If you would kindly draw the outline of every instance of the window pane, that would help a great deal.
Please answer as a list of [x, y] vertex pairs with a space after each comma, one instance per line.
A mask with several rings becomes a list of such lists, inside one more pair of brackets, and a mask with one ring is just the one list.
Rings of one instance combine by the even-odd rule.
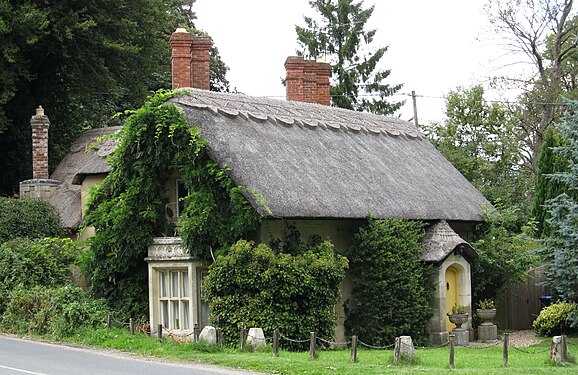
[[168, 297], [168, 272], [164, 271], [160, 273], [160, 297], [163, 298]]
[[189, 319], [189, 301], [181, 301], [182, 313], [182, 330], [186, 330], [190, 328]]
[[163, 327], [168, 328], [169, 320], [168, 301], [162, 301], [160, 302], [161, 306], [161, 320]]
[[179, 273], [177, 272], [172, 272], [170, 273], [171, 277], [171, 297], [178, 297], [179, 295], [179, 284], [178, 279]]
[[179, 301], [171, 301], [172, 317], [172, 329], [181, 329], [179, 323], [180, 323], [179, 310]]
[[185, 271], [183, 272], [182, 273], [182, 297], [189, 297], [189, 282], [188, 273], [189, 272]]

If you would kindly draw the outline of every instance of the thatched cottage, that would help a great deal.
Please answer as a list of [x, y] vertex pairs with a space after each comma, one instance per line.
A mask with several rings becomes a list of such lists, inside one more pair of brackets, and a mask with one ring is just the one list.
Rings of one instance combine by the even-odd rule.
[[[470, 262], [476, 255], [467, 242], [474, 224], [483, 220], [483, 207], [490, 204], [434, 147], [413, 124], [398, 119], [330, 107], [329, 82], [331, 70], [328, 64], [291, 57], [287, 58], [287, 100], [276, 100], [237, 94], [210, 92], [208, 73], [210, 37], [195, 37], [178, 29], [171, 38], [173, 53], [173, 88], [189, 88], [190, 94], [177, 97], [172, 100], [198, 128], [210, 147], [210, 156], [221, 165], [227, 165], [234, 182], [260, 194], [268, 204], [265, 211], [253, 195], [246, 196], [264, 219], [254, 240], [268, 243], [273, 237], [282, 238], [286, 221], [293, 222], [304, 237], [316, 234], [332, 240], [338, 252], [347, 248], [357, 227], [370, 214], [375, 218], [398, 218], [430, 222], [422, 254], [423, 260], [437, 265], [439, 271], [435, 278], [434, 317], [430, 320], [431, 342], [443, 342], [451, 326], [445, 314], [455, 303], [471, 307]], [[109, 171], [105, 159], [115, 145], [106, 143], [85, 152], [99, 136], [115, 132], [118, 128], [95, 129], [80, 136], [50, 178], [44, 165], [48, 120], [40, 110], [32, 120], [35, 154], [33, 179], [21, 183], [22, 194], [42, 196], [56, 207], [65, 226], [76, 231], [82, 220], [86, 193], [90, 186], [101, 181]], [[151, 325], [161, 323], [171, 329], [190, 330], [195, 322], [201, 326], [208, 323], [209, 314], [202, 287], [206, 266], [181, 250], [179, 237], [157, 238], [149, 250], [149, 288]], [[167, 181], [165, 194], [167, 215], [176, 220], [179, 213], [179, 198], [186, 193], [177, 175]], [[164, 294], [166, 285], [174, 276], [190, 293], [176, 301]], [[338, 306], [338, 339], [343, 337], [344, 308]], [[342, 287], [344, 301], [352, 288], [347, 277]]]

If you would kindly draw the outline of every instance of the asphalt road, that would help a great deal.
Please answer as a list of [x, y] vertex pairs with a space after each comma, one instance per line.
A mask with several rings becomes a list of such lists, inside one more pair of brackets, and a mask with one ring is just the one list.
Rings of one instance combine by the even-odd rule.
[[86, 374], [119, 375], [146, 375], [150, 374], [159, 375], [194, 375], [253, 374], [248, 372], [219, 368], [215, 366], [198, 364], [185, 364], [148, 359], [136, 358], [126, 354], [110, 351], [93, 350], [18, 339], [0, 335], [0, 375], [82, 375]]

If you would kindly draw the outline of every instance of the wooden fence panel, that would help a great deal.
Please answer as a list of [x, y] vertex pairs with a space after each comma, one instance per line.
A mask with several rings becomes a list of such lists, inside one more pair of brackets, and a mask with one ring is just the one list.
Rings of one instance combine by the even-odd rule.
[[539, 296], [550, 295], [550, 291], [544, 286], [540, 285], [544, 280], [543, 267], [540, 267], [529, 270], [529, 278], [525, 283], [512, 285], [508, 287], [504, 296], [497, 301], [497, 315], [496, 319], [499, 327], [502, 329], [530, 329], [533, 322], [541, 310], [541, 304]]

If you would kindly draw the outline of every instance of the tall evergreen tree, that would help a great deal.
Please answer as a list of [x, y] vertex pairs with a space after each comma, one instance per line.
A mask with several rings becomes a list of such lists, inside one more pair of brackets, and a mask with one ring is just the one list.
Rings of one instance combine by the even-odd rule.
[[532, 215], [536, 222], [537, 237], [549, 237], [554, 235], [553, 229], [548, 222], [549, 215], [544, 203], [568, 190], [568, 186], [560, 181], [551, 177], [552, 174], [568, 171], [568, 160], [554, 150], [562, 145], [562, 137], [559, 131], [555, 129], [555, 126], [550, 126], [546, 132], [538, 163], [539, 170], [536, 179], [532, 210]]
[[300, 48], [296, 53], [312, 58], [324, 57], [332, 64], [333, 70], [331, 89], [332, 104], [338, 107], [387, 115], [395, 113], [404, 102], [391, 102], [386, 99], [402, 88], [401, 84], [391, 85], [383, 82], [391, 73], [390, 69], [380, 70], [377, 66], [387, 50], [387, 47], [380, 47], [364, 55], [361, 50], [369, 47], [373, 40], [377, 30], [366, 30], [366, 24], [373, 12], [375, 6], [364, 8], [363, 1], [345, 0], [311, 0], [310, 5], [318, 13], [319, 19], [304, 16], [305, 26], [296, 26], [296, 31]]
[[[578, 200], [575, 195], [578, 190], [578, 101], [573, 101], [569, 110], [560, 128], [563, 138], [563, 146], [554, 149], [561, 157], [568, 160], [569, 166], [566, 172], [555, 173], [552, 177], [557, 181], [564, 184], [568, 187], [565, 192], [546, 202], [546, 207], [550, 216], [548, 222], [553, 230], [553, 236], [547, 242], [547, 246], [540, 252], [544, 255], [547, 268], [545, 275], [547, 283], [555, 295], [566, 301], [578, 302]], [[578, 324], [578, 317], [574, 318]]]

